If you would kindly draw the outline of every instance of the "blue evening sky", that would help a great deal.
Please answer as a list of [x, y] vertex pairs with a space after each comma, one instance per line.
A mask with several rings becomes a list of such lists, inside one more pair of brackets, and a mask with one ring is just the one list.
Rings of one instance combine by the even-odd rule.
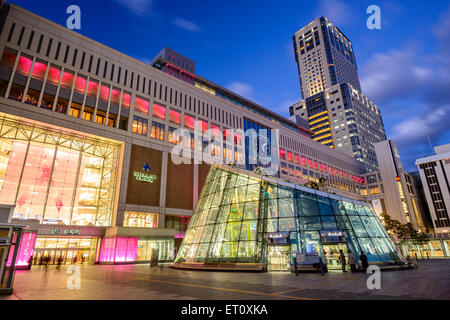
[[[143, 61], [150, 61], [162, 47], [167, 46], [196, 61], [197, 74], [232, 90], [284, 116], [288, 116], [288, 107], [301, 98], [297, 69], [292, 47], [292, 35], [302, 27], [321, 15], [327, 16], [352, 42], [359, 70], [363, 93], [380, 107], [388, 136], [398, 144], [404, 166], [410, 171], [416, 170], [414, 163], [415, 159], [431, 153], [428, 135], [433, 146], [450, 143], [450, 104], [448, 96], [450, 89], [450, 4], [445, 0], [374, 1], [324, 0], [269, 1], [263, 0], [226, 1], [184, 0], [112, 0], [108, 1], [62, 0], [13, 0], [16, 4], [58, 23], [65, 25], [67, 17], [66, 8], [73, 4], [80, 5], [82, 16], [80, 33], [111, 47]], [[374, 3], [381, 8], [381, 30], [369, 30], [366, 26], [366, 8]]]

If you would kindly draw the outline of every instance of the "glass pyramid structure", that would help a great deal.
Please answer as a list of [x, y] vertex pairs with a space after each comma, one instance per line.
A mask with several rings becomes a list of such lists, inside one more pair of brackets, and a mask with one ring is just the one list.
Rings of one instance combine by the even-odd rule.
[[175, 261], [175, 266], [181, 267], [193, 264], [198, 267], [225, 264], [243, 264], [268, 265], [270, 258], [270, 247], [273, 243], [273, 238], [285, 237], [286, 241], [284, 245], [288, 253], [288, 264], [292, 262], [297, 253], [304, 252], [316, 253], [326, 261], [330, 260], [329, 235], [342, 235], [339, 241], [346, 245], [346, 249], [352, 251], [358, 262], [361, 251], [365, 252], [370, 263], [390, 263], [401, 260], [397, 250], [372, 208], [366, 203], [311, 189], [289, 183], [279, 179], [254, 174], [243, 170], [215, 165], [210, 170], [184, 239]]

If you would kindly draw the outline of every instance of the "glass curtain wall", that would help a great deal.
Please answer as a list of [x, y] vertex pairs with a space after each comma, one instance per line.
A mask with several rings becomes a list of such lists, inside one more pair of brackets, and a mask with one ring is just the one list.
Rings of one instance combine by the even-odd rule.
[[384, 229], [380, 221], [368, 204], [298, 186], [293, 187], [281, 185], [268, 179], [261, 179], [215, 166], [211, 169], [175, 262], [236, 263], [245, 262], [266, 263], [267, 251], [267, 234], [277, 232], [289, 233], [290, 252], [293, 257], [298, 252], [315, 252], [325, 258], [321, 236], [321, 231], [342, 231], [345, 235], [347, 246], [358, 258], [362, 249], [366, 253], [370, 262], [383, 262], [399, 260], [395, 246]]
[[54, 128], [42, 127], [0, 114], [0, 203], [16, 206], [14, 218], [27, 219], [37, 219], [44, 224], [80, 225], [95, 226], [110, 226], [113, 208], [116, 183], [116, 170], [118, 166], [119, 144], [105, 139], [97, 139], [81, 133], [71, 133], [60, 131]]

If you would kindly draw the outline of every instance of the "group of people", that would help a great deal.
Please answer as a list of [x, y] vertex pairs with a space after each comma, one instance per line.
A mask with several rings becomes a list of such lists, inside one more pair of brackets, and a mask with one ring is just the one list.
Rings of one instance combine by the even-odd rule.
[[[357, 266], [355, 255], [354, 257], [353, 253], [349, 250], [347, 254], [347, 260], [344, 253], [342, 249], [341, 248], [339, 255], [339, 259], [341, 263], [343, 272], [347, 272], [346, 267], [347, 263], [347, 261], [350, 266], [350, 269], [352, 273], [356, 272], [357, 271], [356, 264]], [[368, 259], [364, 252], [362, 250], [361, 252], [360, 259], [361, 265], [363, 272], [366, 272], [368, 267]]]

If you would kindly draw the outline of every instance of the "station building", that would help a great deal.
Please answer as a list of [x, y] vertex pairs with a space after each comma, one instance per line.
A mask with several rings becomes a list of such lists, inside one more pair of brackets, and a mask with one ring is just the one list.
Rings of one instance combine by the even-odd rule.
[[[42, 257], [50, 257], [50, 263], [55, 263], [62, 256], [64, 263], [137, 263], [149, 261], [152, 249], [158, 248], [160, 261], [172, 261], [185, 233], [211, 165], [192, 161], [177, 165], [171, 159], [172, 148], [181, 142], [192, 150], [191, 161], [198, 153], [204, 156], [207, 142], [195, 136], [195, 125], [203, 132], [214, 129], [225, 137], [230, 134], [228, 129], [278, 131], [278, 138], [271, 143], [271, 152], [281, 161], [276, 177], [297, 185], [325, 178], [329, 181], [328, 192], [359, 200], [365, 199], [360, 193], [364, 188], [364, 165], [351, 157], [312, 140], [308, 129], [196, 74], [194, 62], [167, 48], [161, 51], [150, 65], [135, 59], [15, 5], [3, 3], [0, 17], [0, 204], [15, 206], [13, 222], [28, 225], [22, 243], [19, 260], [23, 264], [39, 262]], [[236, 142], [232, 149], [220, 144], [212, 149], [211, 156], [219, 154], [226, 160], [244, 160], [239, 169], [254, 170], [256, 166], [248, 161], [247, 137], [237, 134], [230, 139]], [[176, 132], [181, 127], [190, 133], [186, 136], [178, 136]]]

